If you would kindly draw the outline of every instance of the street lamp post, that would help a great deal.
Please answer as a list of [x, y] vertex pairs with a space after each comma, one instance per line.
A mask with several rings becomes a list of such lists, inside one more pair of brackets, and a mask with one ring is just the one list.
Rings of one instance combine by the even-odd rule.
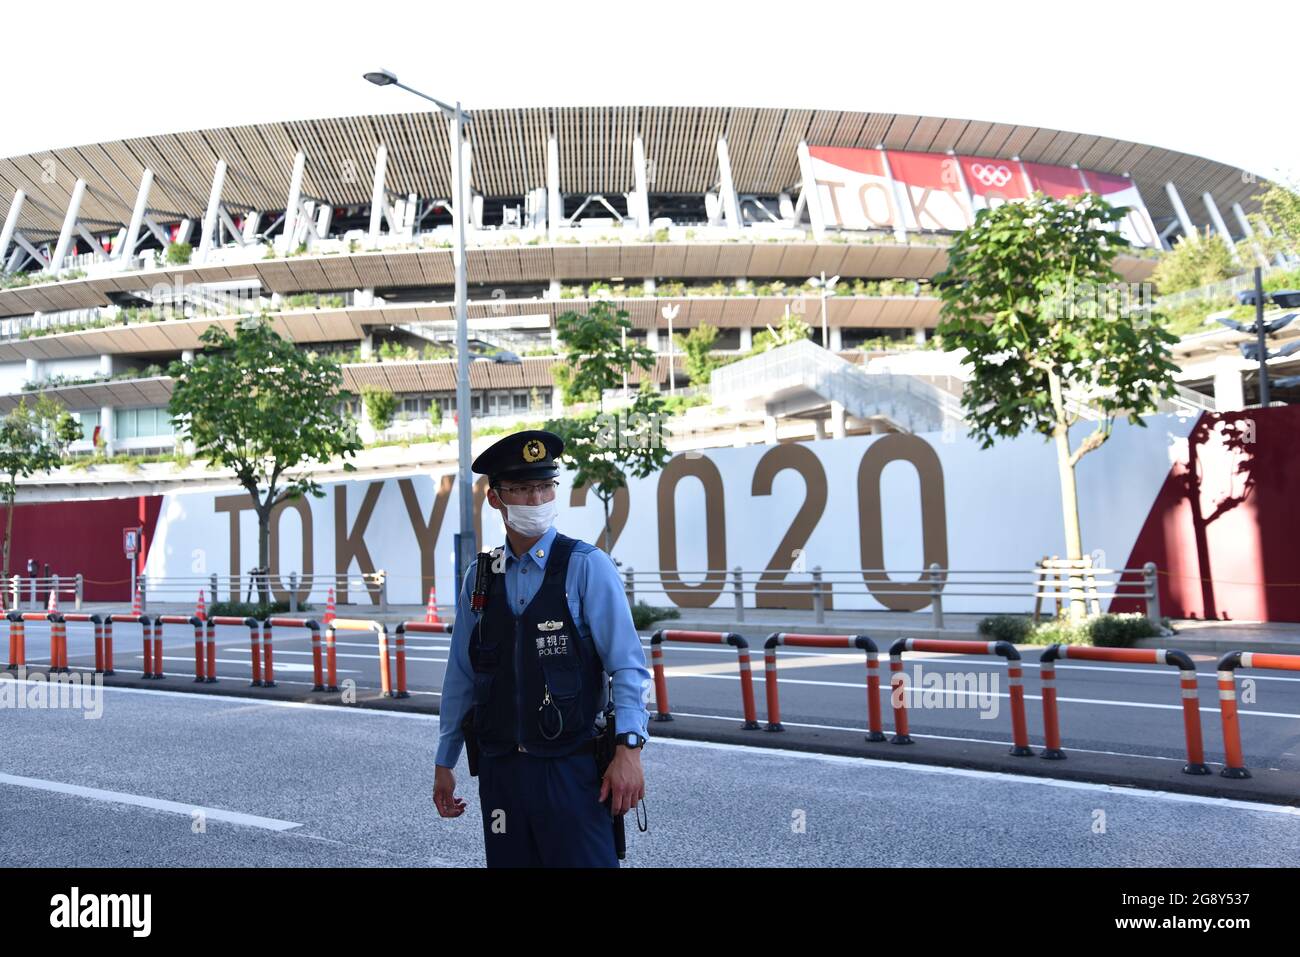
[[809, 281], [814, 285], [819, 288], [821, 309], [822, 341], [822, 346], [829, 350], [830, 346], [828, 334], [827, 305], [827, 295], [833, 290], [839, 279], [838, 275], [832, 277], [828, 280], [824, 271], [820, 275], [820, 279], [814, 278]]
[[670, 395], [676, 396], [675, 378], [675, 354], [673, 320], [680, 311], [680, 304], [671, 304], [661, 307], [661, 314], [668, 322], [668, 354], [670, 389]]
[[466, 199], [467, 192], [462, 173], [463, 129], [472, 120], [457, 101], [454, 107], [399, 82], [395, 74], [385, 69], [364, 74], [365, 79], [379, 86], [394, 85], [435, 104], [441, 113], [453, 122], [455, 194], [453, 209], [457, 232], [455, 251], [455, 285], [456, 337], [458, 358], [456, 399], [458, 434], [458, 478], [460, 517], [460, 530], [455, 536], [455, 581], [457, 594], [474, 555], [473, 492], [470, 474], [472, 455], [472, 441], [467, 320], [467, 282], [466, 273], [465, 218], [469, 211]]

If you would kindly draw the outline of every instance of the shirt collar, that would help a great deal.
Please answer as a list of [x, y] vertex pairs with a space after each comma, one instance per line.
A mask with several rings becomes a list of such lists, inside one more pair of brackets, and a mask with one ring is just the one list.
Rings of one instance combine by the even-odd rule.
[[[546, 560], [549, 556], [554, 539], [558, 530], [552, 525], [532, 546], [527, 555], [539, 569], [546, 569]], [[519, 557], [514, 555], [513, 548], [507, 536], [504, 546], [507, 562], [513, 560], [518, 561]]]

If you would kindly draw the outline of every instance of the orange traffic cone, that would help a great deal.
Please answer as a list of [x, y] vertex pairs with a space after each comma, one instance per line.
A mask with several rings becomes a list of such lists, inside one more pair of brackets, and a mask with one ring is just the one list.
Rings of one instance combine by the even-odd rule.
[[137, 587], [133, 597], [132, 610], [131, 614], [137, 617], [142, 615], [142, 589], [137, 582]]
[[198, 592], [198, 599], [196, 607], [195, 616], [201, 621], [206, 621], [206, 607], [204, 591], [201, 588]]
[[335, 591], [332, 586], [328, 589], [327, 596], [327, 601], [324, 622], [327, 624], [335, 619], [336, 614]]
[[438, 613], [436, 601], [436, 588], [431, 586], [429, 593], [425, 619], [425, 623], [441, 623]]

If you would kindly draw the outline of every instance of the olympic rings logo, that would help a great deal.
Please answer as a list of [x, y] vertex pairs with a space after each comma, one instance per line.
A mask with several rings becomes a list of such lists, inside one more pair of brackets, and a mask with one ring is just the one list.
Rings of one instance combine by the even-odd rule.
[[988, 165], [980, 163], [973, 163], [970, 168], [972, 174], [982, 185], [993, 187], [1001, 187], [1007, 185], [1011, 180], [1013, 175], [1009, 167], [1002, 165]]

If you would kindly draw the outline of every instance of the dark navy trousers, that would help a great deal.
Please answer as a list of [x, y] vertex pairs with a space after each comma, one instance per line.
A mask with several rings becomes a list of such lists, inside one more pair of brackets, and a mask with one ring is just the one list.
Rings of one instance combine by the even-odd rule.
[[598, 801], [600, 784], [594, 756], [590, 752], [556, 758], [540, 757], [517, 751], [498, 757], [480, 755], [478, 777], [487, 867], [618, 867], [609, 811]]

